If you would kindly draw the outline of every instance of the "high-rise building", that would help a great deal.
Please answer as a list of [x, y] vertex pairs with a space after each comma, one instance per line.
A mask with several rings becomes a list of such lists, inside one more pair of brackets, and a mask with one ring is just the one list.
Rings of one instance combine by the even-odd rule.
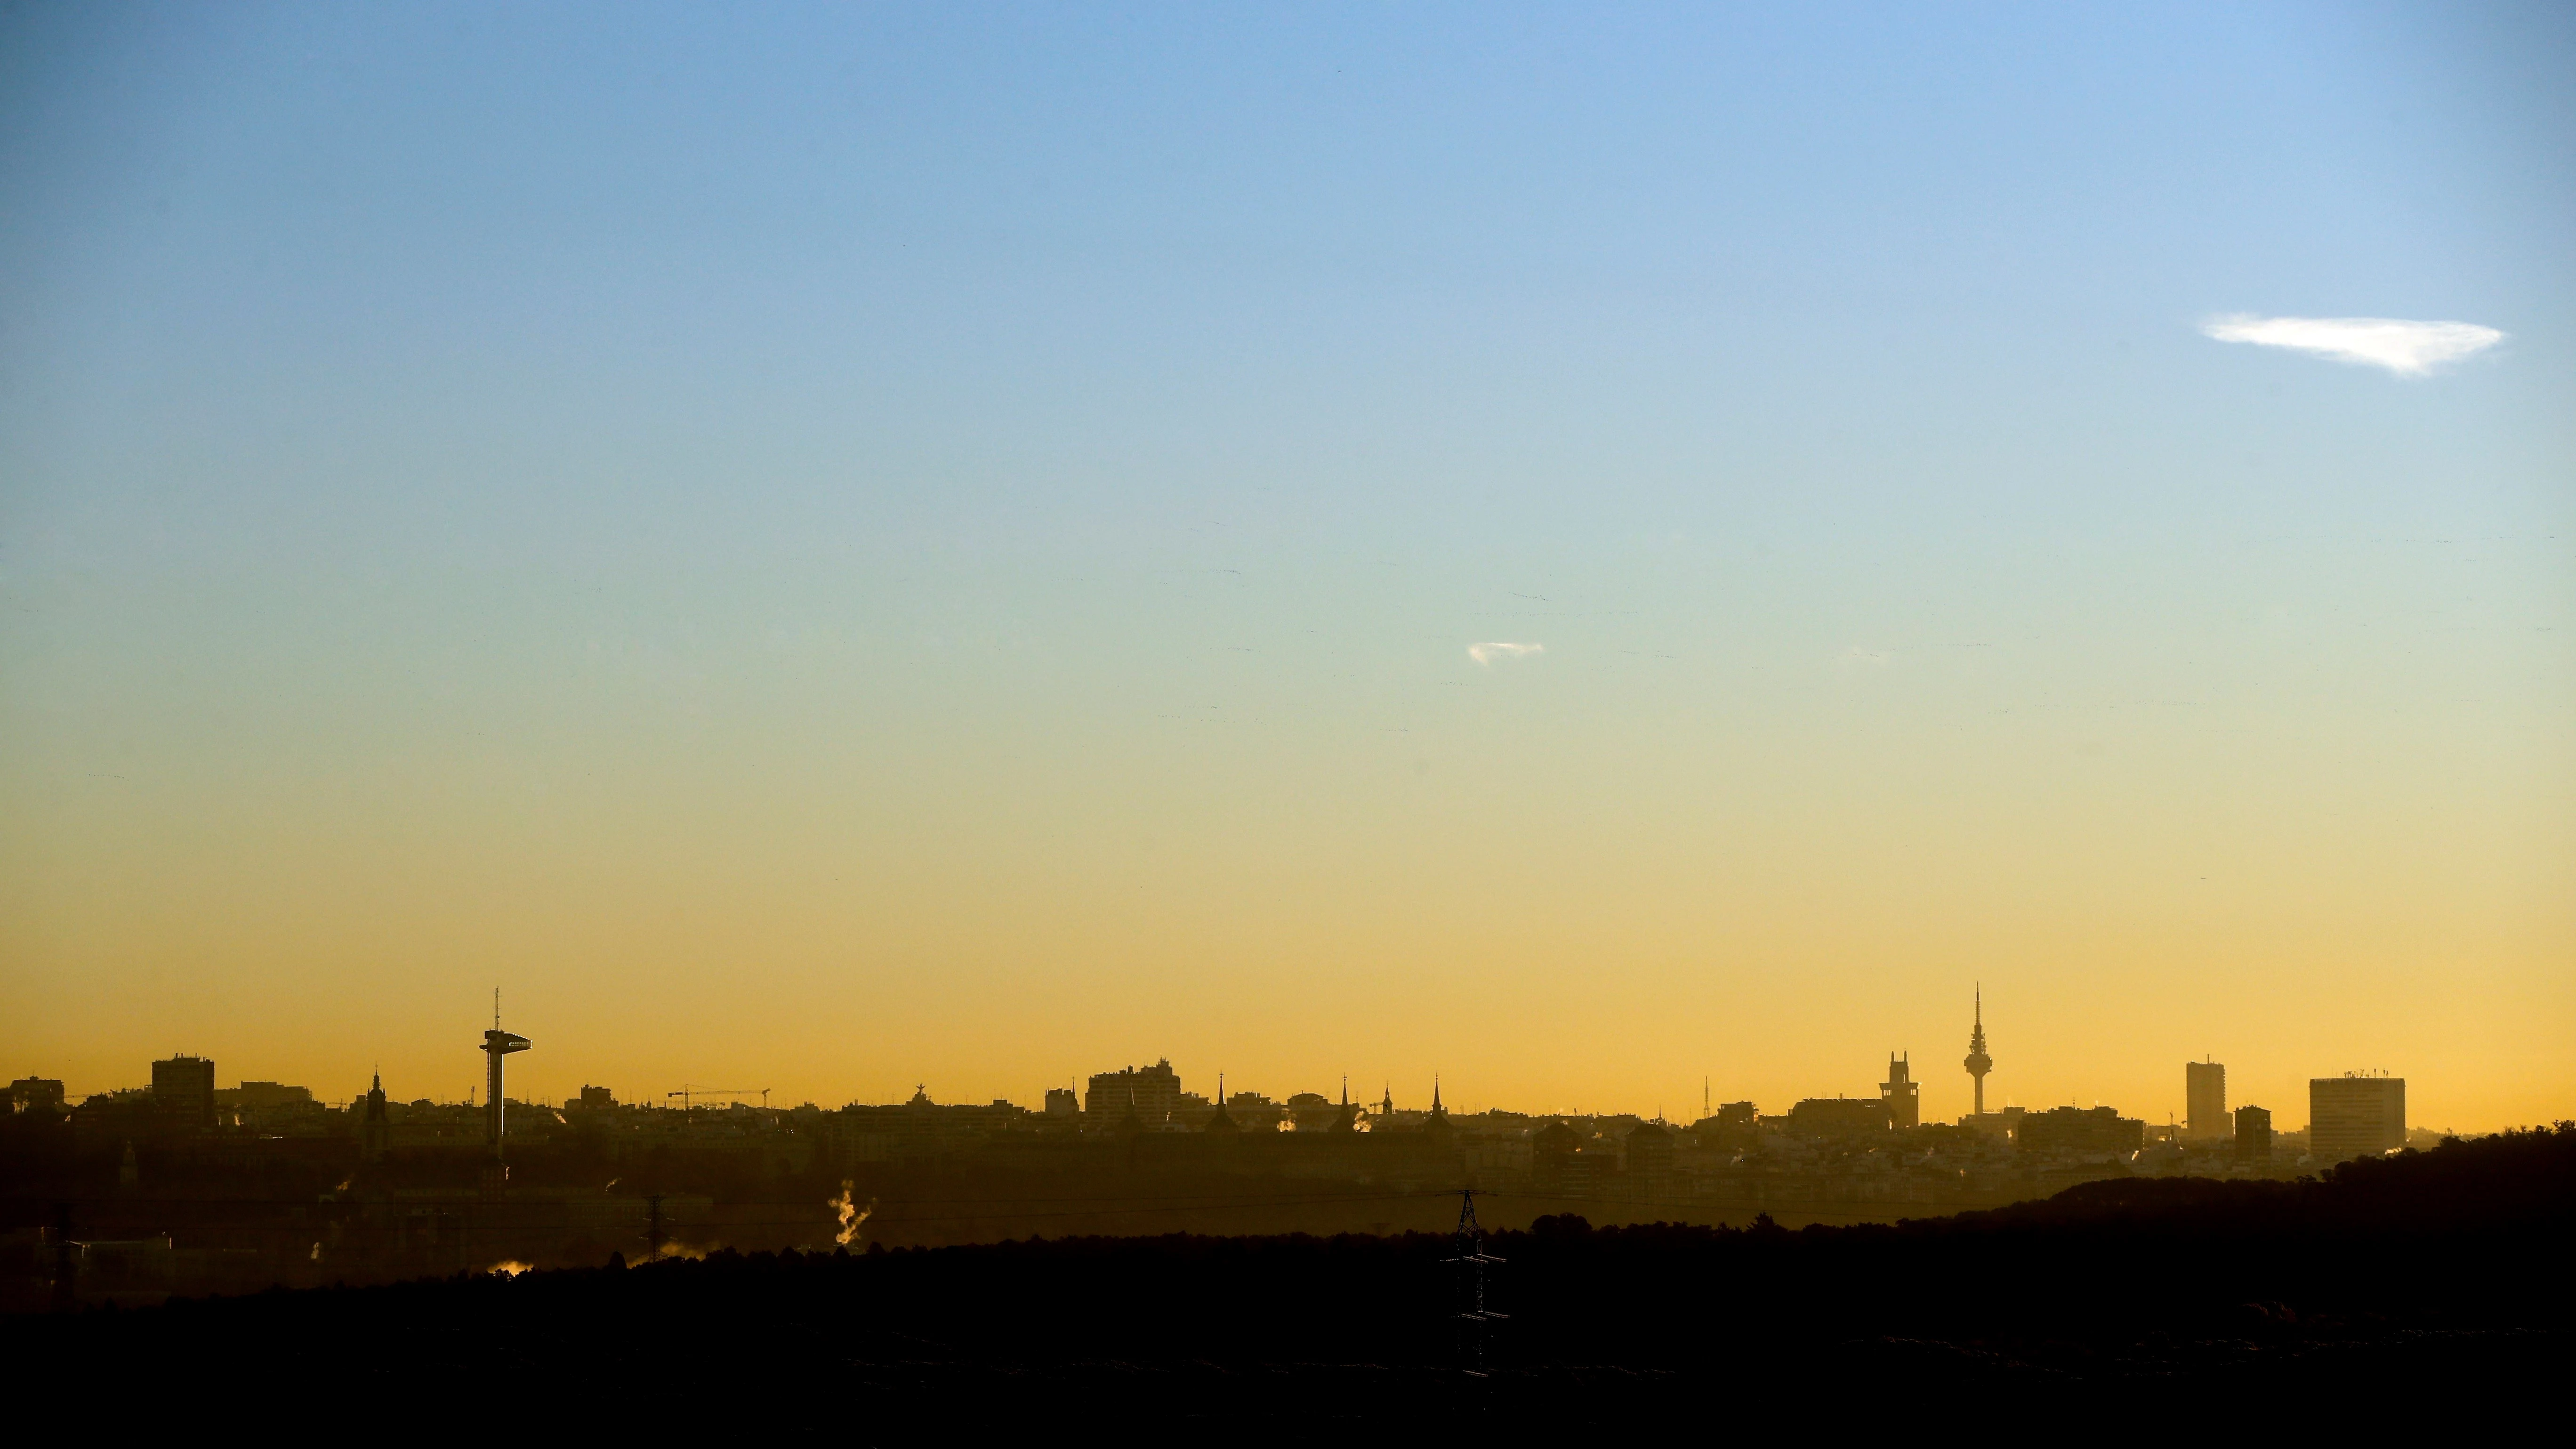
[[1080, 1109], [1079, 1097], [1071, 1087], [1047, 1089], [1044, 1099], [1044, 1114], [1051, 1119], [1068, 1119], [1078, 1116]]
[[180, 1053], [172, 1058], [152, 1063], [152, 1095], [157, 1112], [173, 1125], [189, 1130], [209, 1130], [215, 1125], [215, 1066], [211, 1060]]
[[1166, 1058], [1147, 1068], [1125, 1068], [1118, 1072], [1091, 1075], [1084, 1101], [1084, 1112], [1096, 1122], [1116, 1122], [1132, 1109], [1139, 1122], [1149, 1126], [1166, 1122], [1179, 1107], [1180, 1081]]
[[1920, 1084], [1910, 1081], [1910, 1054], [1891, 1054], [1888, 1081], [1881, 1083], [1881, 1097], [1886, 1104], [1889, 1126], [1899, 1128], [1920, 1126]]
[[1983, 1093], [1984, 1080], [1994, 1064], [1988, 1052], [1986, 1037], [1982, 1027], [1982, 992], [1980, 983], [1976, 991], [1975, 1004], [1975, 1023], [1973, 1027], [1969, 1054], [1962, 1063], [1974, 1082], [1974, 1113], [1981, 1118], [1986, 1114]]
[[485, 1106], [487, 1149], [496, 1173], [502, 1156], [505, 1131], [504, 1062], [506, 1055], [527, 1050], [533, 1045], [529, 1039], [500, 1029], [499, 992], [495, 990], [494, 1028], [485, 1031], [482, 1048], [487, 1054], [487, 1100]]
[[2406, 1131], [2404, 1078], [2357, 1074], [2311, 1080], [2310, 1155], [2320, 1162], [2337, 1163], [2404, 1147]]
[[2236, 1156], [2246, 1161], [2266, 1161], [2271, 1157], [2272, 1139], [2272, 1123], [2270, 1111], [2258, 1106], [2249, 1105], [2237, 1109], [2233, 1119]]
[[2186, 1064], [2186, 1090], [2187, 1098], [2186, 1135], [2195, 1139], [2222, 1138], [2231, 1135], [2233, 1123], [2228, 1115], [2224, 1066], [2213, 1061]]

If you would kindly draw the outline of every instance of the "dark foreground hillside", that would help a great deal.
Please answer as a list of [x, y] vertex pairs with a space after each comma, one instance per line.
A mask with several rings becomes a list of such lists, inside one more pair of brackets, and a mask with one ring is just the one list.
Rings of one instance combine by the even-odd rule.
[[1486, 1377], [1463, 1373], [1451, 1242], [1442, 1236], [1084, 1239], [922, 1250], [749, 1255], [176, 1303], [162, 1309], [14, 1319], [0, 1328], [22, 1406], [38, 1396], [105, 1407], [137, 1430], [221, 1422], [698, 1433], [903, 1443], [1019, 1423], [1056, 1435], [1163, 1428], [1254, 1441], [1472, 1426], [1499, 1442], [1571, 1432], [1627, 1438], [1662, 1423], [1707, 1430], [1800, 1416], [1855, 1432], [1883, 1415], [2112, 1424], [2301, 1423], [2433, 1411], [2464, 1424], [2553, 1398], [2575, 1338], [2566, 1321], [2576, 1277], [2576, 1123], [2354, 1165], [2299, 1184], [2150, 1180], [2089, 1184], [2042, 1203], [1892, 1227], [1733, 1230], [1659, 1226], [1596, 1230], [1571, 1217], [1492, 1237]]

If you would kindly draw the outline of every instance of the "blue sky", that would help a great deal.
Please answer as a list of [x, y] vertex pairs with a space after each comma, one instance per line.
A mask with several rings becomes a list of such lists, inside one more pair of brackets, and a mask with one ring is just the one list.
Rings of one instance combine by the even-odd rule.
[[[2308, 1053], [2548, 1055], [2532, 1031], [2567, 1027], [2576, 21], [2556, 7], [23, 7], [0, 19], [0, 843], [19, 883], [0, 1001], [95, 1024], [101, 1061], [174, 956], [213, 951], [253, 996], [390, 947], [237, 906], [309, 889], [320, 862], [363, 854], [373, 872], [338, 889], [473, 962], [422, 950], [403, 970], [451, 996], [495, 962], [579, 997], [603, 967], [536, 925], [455, 926], [492, 852], [561, 856], [645, 831], [668, 884], [734, 869], [786, 880], [817, 838], [926, 874], [863, 913], [810, 919], [764, 982], [852, 1002], [933, 958], [1009, 993], [1049, 950], [1145, 967], [1131, 1016], [1185, 961], [1265, 961], [1283, 921], [1337, 911], [1141, 868], [1139, 889], [1203, 903], [1189, 927], [1105, 915], [1077, 944], [990, 940], [919, 914], [939, 893], [1100, 902], [1089, 857], [1109, 843], [1228, 864], [1241, 879], [1278, 870], [1282, 840], [1406, 865], [1430, 917], [1607, 963], [1606, 999], [1670, 990], [1691, 912], [1585, 931], [1572, 859], [1517, 867], [1489, 841], [1546, 836], [1628, 872], [1795, 860], [1763, 911], [1785, 922], [1704, 969], [1720, 981], [1915, 957], [1873, 1042], [1999, 952], [2043, 998], [2070, 939], [2033, 943], [1991, 924], [2050, 889], [2099, 887], [2131, 944], [2100, 999], [2135, 999], [2188, 912], [2130, 877], [2258, 817], [2361, 853], [2286, 879], [2257, 872], [2232, 910], [2236, 941], [2317, 932], [2301, 911], [2439, 875], [2472, 838], [2518, 886], [2446, 878], [2388, 978], [2464, 969], [2517, 984], [2439, 1045], [2392, 1014], [2336, 1025]], [[2464, 320], [2507, 340], [2423, 379], [2200, 333], [2219, 313]], [[1807, 926], [1859, 900], [1931, 892], [1910, 845], [1984, 863], [1950, 924], [1816, 936]], [[2166, 841], [2062, 877], [2070, 836], [2108, 809], [2156, 818]], [[909, 1038], [978, 1088], [1026, 1093], [926, 998]], [[133, 903], [173, 878], [232, 903], [187, 927], [137, 924]], [[739, 903], [731, 925], [655, 969], [691, 980], [709, 958], [768, 960]], [[1337, 959], [1402, 973], [1418, 940], [1359, 924], [1330, 939]], [[811, 837], [771, 823], [817, 799], [904, 803]], [[1430, 815], [1386, 803], [1389, 779], [1460, 781]], [[2127, 759], [2116, 781], [2070, 784], [2041, 761]], [[1179, 1048], [1067, 1027], [1091, 1058]], [[2116, 1030], [2070, 986], [2068, 1039]], [[2188, 948], [2223, 980], [2256, 946]], [[2315, 987], [2315, 959], [2278, 969], [2278, 1000]], [[430, 880], [446, 908], [367, 881]], [[1545, 643], [1483, 666], [1477, 641]], [[1723, 849], [1690, 832], [1740, 807]]]

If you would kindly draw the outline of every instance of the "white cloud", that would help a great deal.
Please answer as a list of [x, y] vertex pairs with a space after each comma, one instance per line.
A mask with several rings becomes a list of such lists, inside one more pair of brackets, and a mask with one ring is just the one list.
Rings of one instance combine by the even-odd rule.
[[1470, 658], [1480, 665], [1488, 666], [1497, 658], [1517, 658], [1544, 652], [1544, 644], [1494, 641], [1475, 643], [1466, 646]]
[[2265, 318], [2239, 314], [2210, 319], [2200, 330], [2217, 340], [2286, 348], [2342, 361], [2380, 366], [2400, 375], [2421, 376], [2436, 366], [2470, 356], [2500, 342], [2506, 334], [2494, 328], [2454, 321], [2418, 321], [2377, 318]]

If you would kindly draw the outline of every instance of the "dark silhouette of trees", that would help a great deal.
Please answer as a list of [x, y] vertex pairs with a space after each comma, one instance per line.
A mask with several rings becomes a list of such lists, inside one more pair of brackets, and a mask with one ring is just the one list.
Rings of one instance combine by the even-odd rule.
[[[14, 1320], [0, 1349], [28, 1383], [74, 1386], [143, 1376], [174, 1402], [227, 1403], [219, 1345], [292, 1345], [299, 1395], [404, 1397], [439, 1381], [525, 1419], [664, 1430], [701, 1412], [832, 1433], [921, 1416], [954, 1426], [1024, 1417], [1060, 1426], [1196, 1416], [1252, 1441], [1329, 1422], [1488, 1415], [1519, 1429], [1571, 1416], [1609, 1387], [1630, 1402], [1816, 1401], [1843, 1410], [2000, 1394], [1990, 1402], [2085, 1411], [2134, 1401], [2142, 1384], [2258, 1407], [2377, 1403], [2395, 1385], [2471, 1375], [2494, 1405], [2553, 1382], [2571, 1337], [2559, 1320], [2576, 1275], [2576, 1122], [2345, 1165], [2300, 1182], [2108, 1181], [1992, 1212], [1882, 1226], [1735, 1229], [1671, 1224], [1599, 1227], [1565, 1213], [1492, 1237], [1494, 1307], [1512, 1316], [1491, 1338], [1491, 1380], [1455, 1373], [1443, 1235], [1031, 1239], [989, 1246], [818, 1253], [714, 1253], [702, 1259], [177, 1303], [161, 1310]], [[737, 1343], [738, 1372], [706, 1373], [709, 1340]]]

